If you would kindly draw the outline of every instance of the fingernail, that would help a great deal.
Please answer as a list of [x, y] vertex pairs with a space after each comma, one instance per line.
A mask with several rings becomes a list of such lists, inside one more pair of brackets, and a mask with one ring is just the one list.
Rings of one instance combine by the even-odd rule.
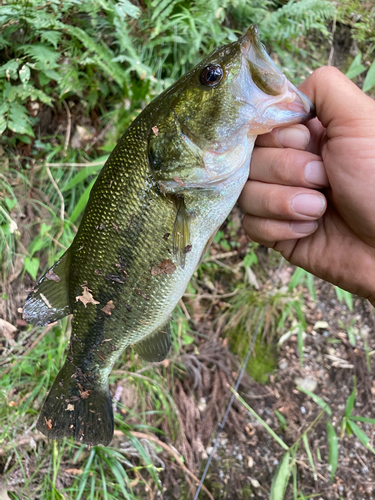
[[292, 207], [294, 211], [298, 214], [308, 216], [319, 216], [322, 214], [325, 207], [325, 199], [322, 195], [308, 194], [302, 194], [295, 197], [292, 202]]
[[305, 177], [308, 182], [311, 183], [323, 186], [328, 186], [328, 180], [324, 165], [322, 161], [312, 161], [306, 165], [305, 170]]
[[308, 132], [295, 127], [284, 128], [279, 130], [278, 135], [278, 139], [281, 145], [284, 147], [304, 150], [308, 143], [310, 138]]
[[310, 234], [316, 230], [317, 228], [317, 223], [316, 221], [312, 221], [302, 222], [295, 221], [291, 222], [291, 228], [294, 233], [299, 234], [303, 234], [305, 235]]

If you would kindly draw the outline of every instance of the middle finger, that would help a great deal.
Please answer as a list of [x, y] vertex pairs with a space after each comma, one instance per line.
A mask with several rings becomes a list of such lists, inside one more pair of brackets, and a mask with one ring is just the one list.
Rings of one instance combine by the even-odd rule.
[[329, 185], [324, 165], [320, 157], [314, 154], [289, 148], [286, 149], [255, 147], [252, 155], [250, 173], [249, 179], [253, 180], [275, 184], [313, 188], [321, 188]]
[[314, 220], [320, 217], [324, 213], [326, 206], [326, 200], [323, 194], [315, 190], [270, 184], [254, 181], [248, 181], [245, 186], [239, 199], [239, 204], [244, 212], [254, 216], [272, 219], [297, 220]]

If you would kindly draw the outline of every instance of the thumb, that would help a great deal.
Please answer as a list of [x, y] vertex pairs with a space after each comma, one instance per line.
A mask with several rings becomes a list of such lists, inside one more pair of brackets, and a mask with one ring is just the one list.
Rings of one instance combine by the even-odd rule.
[[375, 124], [375, 102], [369, 97], [341, 72], [333, 67], [328, 66], [320, 68], [313, 72], [310, 77], [300, 84], [299, 89], [315, 104], [318, 119], [327, 130], [328, 139], [341, 136], [358, 137], [373, 137], [373, 133]]

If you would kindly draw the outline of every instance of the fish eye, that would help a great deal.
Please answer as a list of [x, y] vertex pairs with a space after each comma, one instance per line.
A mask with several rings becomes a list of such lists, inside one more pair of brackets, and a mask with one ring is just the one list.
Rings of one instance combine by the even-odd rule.
[[212, 64], [207, 66], [203, 69], [203, 70], [200, 76], [200, 80], [203, 85], [210, 87], [217, 85], [222, 79], [223, 75], [223, 70], [220, 65], [216, 64]]

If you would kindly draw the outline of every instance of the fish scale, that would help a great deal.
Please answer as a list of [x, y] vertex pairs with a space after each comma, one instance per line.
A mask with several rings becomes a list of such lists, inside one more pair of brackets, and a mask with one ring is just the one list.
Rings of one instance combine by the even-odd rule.
[[37, 283], [27, 299], [23, 310], [24, 318], [35, 325], [44, 325], [73, 313], [72, 333], [65, 363], [56, 378], [39, 416], [37, 428], [50, 438], [73, 437], [76, 441], [91, 444], [110, 444], [114, 426], [108, 378], [114, 363], [124, 349], [131, 345], [145, 361], [160, 361], [167, 356], [170, 346], [170, 318], [189, 281], [205, 254], [214, 236], [236, 202], [249, 175], [250, 159], [256, 136], [282, 124], [297, 123], [313, 117], [313, 108], [309, 100], [298, 91], [275, 66], [262, 45], [256, 28], [252, 27], [237, 41], [215, 50], [173, 85], [148, 105], [129, 127], [111, 154], [93, 187], [75, 239], [64, 255]]

